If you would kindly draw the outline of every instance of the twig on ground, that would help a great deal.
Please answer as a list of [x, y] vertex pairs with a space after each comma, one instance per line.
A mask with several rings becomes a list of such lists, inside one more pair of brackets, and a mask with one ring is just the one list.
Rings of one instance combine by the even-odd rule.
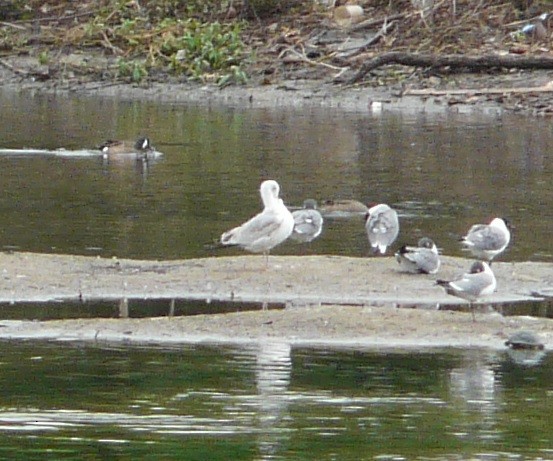
[[314, 66], [320, 66], [328, 68], [333, 70], [344, 71], [344, 67], [340, 67], [329, 64], [322, 62], [315, 61], [306, 57], [305, 53], [301, 53], [297, 51], [293, 47], [288, 47], [282, 51], [279, 55], [280, 60], [288, 51], [297, 57], [302, 61]]
[[25, 31], [26, 29], [26, 27], [13, 23], [8, 22], [0, 21], [0, 25], [3, 26], [14, 28], [16, 29]]

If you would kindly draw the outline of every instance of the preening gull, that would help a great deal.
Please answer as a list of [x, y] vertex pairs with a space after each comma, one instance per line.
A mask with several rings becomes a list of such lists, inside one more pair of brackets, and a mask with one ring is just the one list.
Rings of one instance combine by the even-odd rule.
[[316, 208], [316, 201], [312, 199], [305, 199], [302, 209], [292, 212], [292, 215], [294, 219], [294, 228], [290, 237], [296, 241], [304, 243], [310, 242], [319, 236], [322, 232], [323, 218], [320, 212]]
[[429, 237], [423, 237], [418, 242], [418, 246], [403, 245], [395, 255], [396, 259], [400, 265], [405, 271], [413, 273], [418, 273], [433, 274], [437, 273], [440, 267], [440, 262], [438, 250], [434, 242]]
[[240, 226], [232, 229], [222, 234], [220, 239], [220, 243], [225, 246], [239, 246], [248, 251], [255, 253], [262, 253], [267, 256], [270, 250], [287, 239], [293, 231], [294, 225], [294, 218], [283, 202], [279, 197], [280, 186], [275, 180], [265, 180], [260, 187], [260, 193], [264, 206], [264, 210]]
[[387, 247], [391, 245], [396, 239], [399, 233], [399, 222], [397, 212], [385, 204], [379, 204], [370, 208], [366, 216], [366, 222], [365, 226], [369, 241], [374, 252], [382, 254], [385, 254]]
[[462, 244], [475, 256], [480, 259], [485, 260], [491, 263], [493, 258], [505, 250], [509, 243], [510, 239], [509, 222], [502, 218], [495, 218], [488, 225], [482, 224], [473, 225], [465, 236], [461, 240]]

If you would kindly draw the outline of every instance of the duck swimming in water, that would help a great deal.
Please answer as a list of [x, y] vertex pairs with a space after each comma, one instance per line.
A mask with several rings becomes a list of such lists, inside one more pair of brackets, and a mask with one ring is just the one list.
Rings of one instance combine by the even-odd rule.
[[148, 137], [140, 137], [135, 141], [109, 140], [100, 145], [99, 147], [105, 158], [112, 158], [120, 156], [129, 156], [134, 155], [138, 158], [145, 158], [150, 153], [155, 151]]

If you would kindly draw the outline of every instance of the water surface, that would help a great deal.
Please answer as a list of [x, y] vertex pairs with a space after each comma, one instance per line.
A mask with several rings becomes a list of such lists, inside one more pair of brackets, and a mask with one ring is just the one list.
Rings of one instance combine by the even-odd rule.
[[[550, 234], [553, 217], [553, 168], [548, 156], [553, 136], [547, 120], [514, 116], [445, 113], [441, 115], [385, 113], [378, 115], [342, 112], [328, 109], [286, 110], [189, 107], [162, 104], [19, 94], [0, 92], [4, 118], [0, 130], [1, 148], [89, 149], [108, 138], [132, 139], [146, 133], [165, 157], [145, 170], [131, 162], [107, 165], [99, 158], [73, 158], [0, 156], [0, 209], [2, 246], [32, 251], [89, 254], [124, 257], [168, 259], [211, 256], [203, 245], [256, 213], [261, 206], [257, 190], [262, 179], [273, 178], [280, 182], [286, 204], [299, 206], [304, 199], [355, 198], [366, 203], [386, 202], [397, 208], [401, 216], [400, 242], [415, 242], [422, 234], [432, 237], [446, 254], [463, 255], [456, 240], [475, 222], [487, 222], [494, 216], [508, 216], [516, 227], [512, 244], [502, 260], [552, 260], [553, 246]], [[308, 246], [286, 243], [274, 251], [281, 254], [316, 253], [368, 256], [369, 250], [362, 220], [327, 220], [323, 236]], [[239, 254], [231, 249], [223, 254]]]
[[89, 346], [33, 343], [5, 344], [0, 368], [3, 390], [0, 400], [0, 457], [6, 459], [166, 459], [256, 460], [467, 459], [551, 459], [553, 412], [549, 385], [553, 371], [553, 356], [543, 356], [539, 366], [519, 366], [504, 352], [465, 351], [438, 351], [424, 353], [302, 349], [275, 341], [244, 349], [197, 347], [181, 347], [173, 349], [108, 348]]

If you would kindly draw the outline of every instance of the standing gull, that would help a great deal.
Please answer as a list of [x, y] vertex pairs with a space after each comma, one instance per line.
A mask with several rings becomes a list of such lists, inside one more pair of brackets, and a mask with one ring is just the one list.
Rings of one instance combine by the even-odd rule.
[[436, 274], [440, 267], [440, 262], [438, 250], [434, 242], [429, 237], [423, 237], [418, 242], [418, 246], [413, 246], [403, 245], [395, 255], [396, 259], [402, 268], [408, 272], [415, 273]]
[[370, 208], [366, 216], [366, 222], [365, 226], [369, 241], [374, 252], [384, 254], [388, 246], [392, 244], [396, 239], [399, 233], [399, 222], [397, 212], [385, 204], [379, 204]]
[[462, 244], [477, 258], [491, 262], [494, 257], [503, 252], [508, 245], [510, 240], [510, 233], [509, 229], [510, 225], [507, 220], [500, 218], [495, 218], [488, 225], [482, 224], [473, 225], [465, 236], [461, 238]]
[[294, 240], [303, 243], [310, 242], [319, 236], [322, 232], [323, 218], [320, 212], [316, 210], [316, 201], [312, 199], [305, 199], [302, 209], [292, 212], [292, 215], [294, 219], [294, 228], [290, 237]]
[[239, 246], [248, 251], [255, 253], [262, 253], [266, 255], [266, 260], [268, 263], [268, 255], [270, 250], [288, 238], [292, 232], [294, 227], [294, 218], [283, 202], [279, 197], [280, 186], [275, 180], [265, 180], [260, 187], [260, 193], [264, 206], [264, 210], [240, 226], [232, 229], [222, 234], [220, 239], [220, 243], [225, 246]]
[[490, 267], [486, 262], [481, 261], [477, 261], [472, 264], [469, 272], [464, 274], [461, 278], [453, 281], [437, 280], [436, 283], [444, 288], [448, 294], [468, 300], [471, 309], [473, 321], [475, 319], [472, 304], [482, 297], [490, 295], [495, 291], [497, 284], [494, 274]]

